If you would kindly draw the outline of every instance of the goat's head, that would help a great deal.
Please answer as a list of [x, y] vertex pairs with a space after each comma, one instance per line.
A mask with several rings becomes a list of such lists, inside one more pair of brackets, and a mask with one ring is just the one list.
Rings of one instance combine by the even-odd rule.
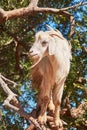
[[35, 41], [32, 47], [31, 48], [29, 54], [30, 52], [30, 58], [32, 59], [33, 63], [32, 67], [30, 68], [32, 68], [38, 64], [41, 60], [42, 58], [48, 55], [54, 55], [56, 46], [55, 38], [54, 40], [53, 35], [55, 35], [61, 38], [62, 39], [63, 39], [62, 34], [60, 37], [58, 33], [58, 32], [51, 30], [53, 31], [47, 31], [45, 32], [41, 31], [37, 33], [35, 37]]

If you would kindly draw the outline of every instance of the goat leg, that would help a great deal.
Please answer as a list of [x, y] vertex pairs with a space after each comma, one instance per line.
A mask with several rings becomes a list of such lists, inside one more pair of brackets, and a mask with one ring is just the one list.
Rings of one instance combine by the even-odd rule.
[[46, 124], [47, 118], [47, 117], [46, 113], [49, 102], [50, 98], [50, 89], [51, 91], [50, 86], [46, 81], [45, 83], [44, 79], [41, 84], [39, 93], [38, 98], [38, 108], [40, 108], [40, 113], [38, 118], [38, 122], [40, 122], [42, 124]]
[[60, 118], [60, 110], [61, 100], [63, 92], [64, 82], [62, 81], [61, 83], [57, 84], [56, 85], [56, 86], [53, 92], [53, 101], [55, 105], [55, 110], [54, 121], [55, 125], [59, 128], [62, 128], [63, 124], [61, 119]]

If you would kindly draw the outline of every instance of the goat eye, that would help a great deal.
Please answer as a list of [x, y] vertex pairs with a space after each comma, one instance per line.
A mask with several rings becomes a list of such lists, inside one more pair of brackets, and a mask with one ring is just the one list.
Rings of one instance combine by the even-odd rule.
[[43, 41], [42, 44], [43, 48], [47, 43], [46, 41]]

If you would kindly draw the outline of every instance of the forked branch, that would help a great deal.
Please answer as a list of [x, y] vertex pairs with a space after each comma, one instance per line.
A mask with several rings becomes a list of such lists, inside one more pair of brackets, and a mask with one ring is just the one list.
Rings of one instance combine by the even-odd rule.
[[[37, 12], [37, 14], [40, 13], [51, 13], [59, 15], [62, 15], [69, 19], [71, 24], [71, 28], [70, 37], [72, 35], [74, 30], [73, 27], [73, 26], [75, 22], [74, 23], [74, 18], [71, 13], [68, 12], [69, 9], [74, 9], [80, 6], [85, 5], [87, 4], [87, 2], [83, 2], [83, 1], [75, 5], [68, 7], [60, 9], [57, 9], [45, 7], [44, 8], [40, 7], [37, 6], [39, 1], [40, 0], [31, 0], [29, 6], [22, 8], [12, 10], [8, 11], [6, 11], [1, 8], [0, 9], [0, 24], [2, 24], [2, 23], [7, 21], [8, 20], [15, 18], [27, 16], [36, 14]], [[73, 23], [72, 21], [73, 18]]]
[[[32, 122], [38, 130], [41, 130], [41, 128], [36, 120], [32, 117], [30, 116], [32, 115], [29, 115], [26, 113], [24, 111], [16, 97], [17, 97], [17, 94], [13, 93], [9, 88], [5, 82], [4, 79], [10, 81], [8, 82], [14, 83], [14, 82], [9, 80], [0, 74], [0, 85], [3, 89], [4, 91], [8, 96], [4, 102], [3, 105], [8, 107], [8, 108], [12, 109], [20, 114], [20, 116], [21, 116], [27, 119], [27, 120]], [[14, 104], [16, 105], [13, 105]]]

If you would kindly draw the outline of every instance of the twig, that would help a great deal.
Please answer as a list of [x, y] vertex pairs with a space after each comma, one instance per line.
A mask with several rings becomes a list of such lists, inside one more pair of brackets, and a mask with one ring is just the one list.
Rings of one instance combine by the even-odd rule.
[[13, 81], [9, 79], [8, 79], [2, 75], [0, 73], [0, 77], [4, 80], [12, 84], [13, 84], [14, 89], [17, 85], [18, 84]]
[[81, 1], [81, 2], [75, 5], [68, 7], [60, 9], [63, 11], [66, 11], [70, 9], [74, 9], [79, 7], [80, 6], [86, 5], [87, 3], [87, 2], [85, 2]]
[[[12, 95], [14, 97], [14, 96], [18, 96], [12, 92], [8, 87], [7, 84], [3, 81], [3, 78], [5, 79], [5, 77], [0, 74], [0, 83], [2, 88], [2, 87], [6, 94], [9, 96], [9, 95]], [[3, 78], [2, 77], [3, 77]]]
[[70, 39], [72, 37], [74, 33], [75, 21], [73, 16], [70, 16], [70, 25], [71, 23], [70, 28]]

